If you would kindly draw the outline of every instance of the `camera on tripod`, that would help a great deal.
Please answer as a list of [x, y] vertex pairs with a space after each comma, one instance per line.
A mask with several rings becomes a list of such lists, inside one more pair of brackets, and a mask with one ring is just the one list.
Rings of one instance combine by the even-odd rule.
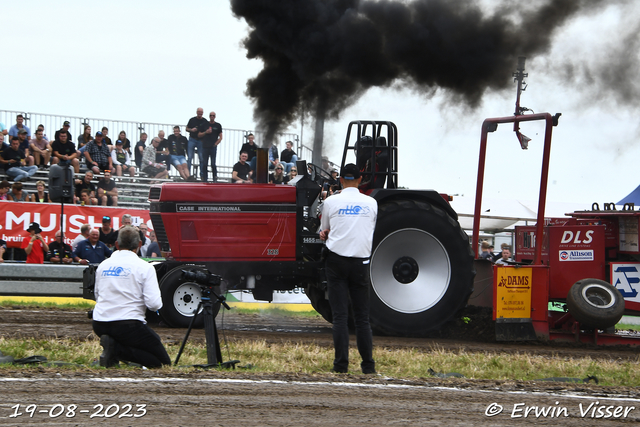
[[213, 274], [208, 271], [202, 271], [198, 270], [194, 271], [182, 270], [182, 278], [196, 283], [202, 286], [211, 288], [215, 286], [219, 286], [221, 283], [221, 276]]

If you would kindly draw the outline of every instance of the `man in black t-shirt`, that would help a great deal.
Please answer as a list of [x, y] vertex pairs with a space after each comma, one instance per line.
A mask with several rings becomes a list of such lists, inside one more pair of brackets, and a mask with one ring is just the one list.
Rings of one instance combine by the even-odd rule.
[[208, 121], [203, 117], [203, 110], [201, 107], [197, 109], [197, 115], [191, 118], [188, 123], [185, 130], [189, 133], [188, 149], [188, 153], [187, 164], [191, 174], [191, 167], [196, 149], [197, 149], [199, 160], [201, 165], [203, 163], [202, 152], [202, 143], [198, 136], [198, 127]]
[[53, 154], [52, 159], [52, 164], [69, 165], [73, 165], [75, 173], [79, 173], [79, 167], [78, 154], [74, 143], [67, 140], [67, 133], [60, 133], [55, 141], [51, 145]]
[[141, 166], [143, 154], [146, 147], [146, 141], [148, 137], [146, 133], [142, 133], [140, 136], [140, 141], [138, 141], [135, 147], [134, 153], [134, 157], [135, 163], [139, 171], [143, 168]]
[[215, 111], [209, 114], [210, 120], [198, 127], [198, 136], [202, 142], [202, 149], [201, 176], [202, 182], [207, 182], [208, 178], [208, 169], [209, 157], [211, 160], [211, 165], [213, 182], [217, 182], [217, 174], [216, 161], [217, 147], [223, 138], [221, 125], [215, 121], [216, 115]]
[[248, 156], [247, 160], [252, 170], [255, 172], [256, 166], [257, 157], [256, 156], [257, 146], [255, 143], [255, 138], [254, 134], [250, 133], [246, 136], [247, 142], [243, 144], [239, 153], [246, 152]]
[[24, 150], [20, 149], [18, 137], [13, 137], [10, 146], [3, 149], [1, 153], [0, 160], [6, 171], [7, 176], [11, 177], [15, 182], [25, 180], [34, 175], [37, 171], [37, 166], [25, 166], [25, 155]]
[[160, 163], [165, 162], [168, 171], [170, 171], [171, 163], [171, 159], [169, 149], [169, 142], [165, 137], [165, 133], [162, 129], [158, 133], [158, 137], [160, 140], [159, 144], [156, 148], [156, 162]]
[[102, 206], [117, 206], [118, 200], [118, 190], [115, 183], [111, 178], [111, 172], [107, 170], [104, 173], [104, 177], [98, 181], [98, 198], [101, 202]]
[[91, 202], [91, 204], [97, 204], [96, 194], [95, 196], [96, 189], [95, 185], [91, 182], [94, 176], [92, 171], [87, 171], [84, 176], [83, 180], [75, 179], [75, 194], [74, 203], [81, 203], [82, 195], [81, 195], [83, 190], [88, 190]]
[[173, 134], [169, 136], [168, 141], [171, 163], [176, 169], [185, 181], [194, 181], [195, 179], [190, 176], [190, 174], [185, 154], [188, 149], [188, 141], [185, 137], [181, 135], [179, 126], [174, 126], [173, 130]]
[[252, 180], [253, 172], [248, 162], [247, 164], [248, 155], [245, 151], [240, 154], [240, 160], [234, 165], [232, 175], [232, 181], [235, 183], [251, 183], [254, 181]]
[[67, 244], [62, 242], [61, 232], [58, 230], [55, 235], [55, 241], [49, 244], [49, 250], [46, 255], [46, 259], [53, 263], [58, 263], [71, 264], [73, 261], [73, 254], [71, 246]]
[[71, 133], [69, 131], [70, 126], [70, 122], [66, 120], [63, 124], [63, 127], [59, 130], [55, 132], [55, 136], [54, 139], [59, 141], [59, 137], [61, 133], [66, 133], [68, 142], [73, 142]]

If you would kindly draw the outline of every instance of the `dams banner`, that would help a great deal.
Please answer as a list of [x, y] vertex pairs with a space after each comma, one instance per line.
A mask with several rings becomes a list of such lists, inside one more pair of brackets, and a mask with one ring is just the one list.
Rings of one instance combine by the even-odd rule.
[[[55, 204], [20, 202], [0, 201], [0, 239], [6, 241], [8, 247], [20, 247], [23, 238], [29, 234], [26, 230], [31, 222], [38, 222], [42, 230], [42, 236], [48, 244], [55, 240], [55, 233], [60, 229], [61, 219], [61, 204]], [[80, 227], [84, 224], [89, 223], [95, 228], [99, 228], [102, 224], [102, 217], [107, 216], [112, 217], [112, 227], [118, 229], [121, 224], [121, 218], [125, 213], [132, 216], [134, 225], [138, 225], [143, 222], [147, 223], [149, 229], [153, 229], [148, 210], [111, 207], [82, 206], [70, 204], [65, 204], [63, 208], [64, 213], [62, 221], [64, 225], [64, 240], [69, 245], [80, 233]]]

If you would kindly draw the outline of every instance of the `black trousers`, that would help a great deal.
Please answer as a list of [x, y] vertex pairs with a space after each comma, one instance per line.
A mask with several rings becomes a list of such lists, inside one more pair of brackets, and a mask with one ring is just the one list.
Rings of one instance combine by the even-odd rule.
[[362, 359], [361, 368], [364, 373], [375, 373], [375, 364], [372, 354], [372, 333], [369, 321], [369, 264], [363, 264], [367, 259], [343, 257], [330, 251], [326, 261], [326, 272], [329, 302], [332, 310], [333, 324], [333, 338], [335, 350], [334, 370], [338, 372], [347, 372], [349, 361], [349, 334], [348, 327], [349, 303], [351, 302], [355, 322], [357, 347]]
[[170, 365], [171, 361], [163, 345], [159, 336], [146, 324], [137, 320], [128, 320], [109, 322], [102, 322], [93, 320], [93, 329], [97, 336], [108, 335], [115, 339], [116, 343], [116, 356], [119, 360], [137, 363], [149, 368], [159, 367], [163, 365]]

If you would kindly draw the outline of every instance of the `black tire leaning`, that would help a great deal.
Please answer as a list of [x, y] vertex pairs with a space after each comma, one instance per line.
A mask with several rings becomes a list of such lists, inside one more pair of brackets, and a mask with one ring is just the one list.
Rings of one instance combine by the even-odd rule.
[[305, 286], [305, 293], [309, 299], [313, 307], [327, 322], [332, 323], [332, 313], [330, 305], [328, 301], [325, 296], [325, 291], [317, 287], [312, 285]]
[[421, 337], [437, 330], [464, 307], [472, 291], [475, 274], [473, 255], [468, 236], [462, 231], [458, 222], [441, 209], [423, 200], [384, 200], [379, 206], [370, 270], [372, 284], [370, 317], [373, 330], [377, 333], [387, 335]]
[[570, 314], [583, 326], [590, 328], [605, 329], [614, 326], [620, 321], [625, 309], [625, 304], [624, 299], [619, 290], [606, 281], [590, 278], [577, 281], [571, 288], [567, 296], [567, 307]]
[[[159, 283], [163, 304], [160, 314], [161, 318], [171, 327], [184, 328], [188, 327], [193, 316], [193, 312], [200, 301], [201, 296], [200, 285], [182, 278], [183, 270], [192, 271], [205, 271], [205, 268], [189, 265], [175, 267], [161, 278]], [[196, 320], [194, 327], [201, 328], [204, 326], [204, 316], [200, 315]], [[214, 306], [214, 316], [217, 315], [221, 305], [217, 302]], [[218, 294], [220, 291], [217, 287], [213, 289]]]

